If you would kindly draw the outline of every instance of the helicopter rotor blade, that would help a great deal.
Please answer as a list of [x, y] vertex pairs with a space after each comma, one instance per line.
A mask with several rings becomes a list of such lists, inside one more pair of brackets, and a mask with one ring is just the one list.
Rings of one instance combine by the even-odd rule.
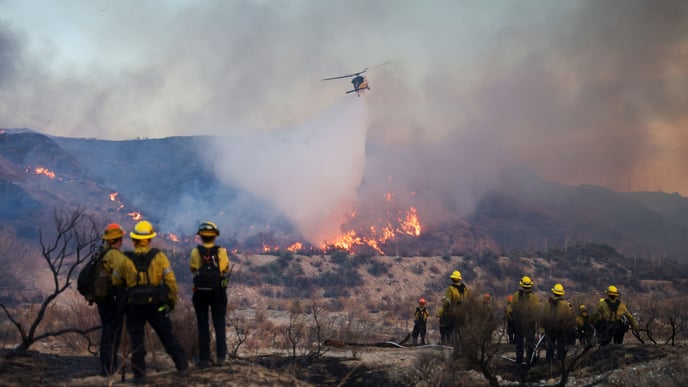
[[338, 79], [349, 78], [357, 76], [366, 72], [367, 72], [368, 68], [368, 66], [361, 71], [356, 73], [354, 73], [340, 76], [332, 77], [321, 79], [321, 81]]
[[377, 65], [370, 68], [371, 70], [385, 65], [390, 64], [393, 62], [391, 61], [387, 61], [387, 62], [380, 64]]

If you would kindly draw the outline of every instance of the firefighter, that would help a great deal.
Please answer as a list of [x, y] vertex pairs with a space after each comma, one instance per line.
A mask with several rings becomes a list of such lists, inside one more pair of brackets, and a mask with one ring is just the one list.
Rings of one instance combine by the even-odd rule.
[[628, 331], [629, 327], [636, 332], [638, 328], [637, 323], [624, 303], [618, 298], [620, 294], [616, 286], [610, 285], [606, 290], [607, 298], [601, 299], [597, 306], [597, 310], [592, 319], [594, 325], [597, 333], [598, 344], [602, 346], [607, 345], [613, 340], [614, 344], [622, 344], [626, 332]]
[[441, 344], [445, 344], [449, 343], [450, 338], [456, 328], [454, 320], [461, 304], [469, 297], [469, 291], [463, 282], [461, 273], [457, 270], [456, 270], [451, 273], [450, 278], [452, 282], [445, 292], [445, 296], [442, 300], [442, 304], [438, 312], [438, 316], [440, 319]]
[[174, 335], [171, 321], [168, 314], [174, 307], [178, 301], [176, 279], [167, 257], [163, 251], [151, 247], [151, 240], [157, 235], [151, 223], [147, 221], [140, 221], [135, 225], [134, 230], [129, 234], [134, 246], [134, 250], [125, 253], [127, 259], [123, 259], [113, 273], [113, 284], [126, 286], [126, 326], [130, 339], [132, 351], [132, 356], [131, 360], [135, 383], [143, 383], [146, 373], [144, 336], [146, 322], [154, 329], [167, 353], [172, 357], [178, 371], [184, 371], [188, 369], [186, 354]]
[[551, 363], [556, 355], [557, 359], [562, 360], [565, 358], [567, 340], [571, 337], [574, 328], [575, 320], [572, 304], [567, 301], [563, 298], [565, 291], [562, 284], [556, 283], [551, 290], [552, 295], [544, 306], [543, 312], [541, 316], [541, 324], [544, 329], [547, 341], [547, 353], [546, 358], [548, 363]]
[[591, 322], [591, 318], [587, 310], [586, 305], [582, 304], [579, 307], [579, 312], [576, 318], [576, 336], [579, 341], [581, 345], [588, 346], [592, 346], [592, 339], [594, 331]]
[[[529, 276], [523, 276], [519, 283], [521, 289], [514, 293], [512, 303], [511, 312], [508, 317], [513, 321], [514, 333], [514, 339], [516, 355], [516, 363], [519, 365], [530, 365], [530, 361], [535, 347], [535, 337], [539, 320], [540, 304], [539, 298], [532, 292], [533, 282]], [[527, 361], [523, 359], [525, 345]]]
[[418, 300], [419, 306], [415, 308], [414, 315], [414, 325], [412, 333], [413, 346], [417, 345], [418, 335], [421, 339], [421, 345], [426, 345], [427, 320], [429, 316], [429, 312], [426, 307], [426, 300], [422, 297]]

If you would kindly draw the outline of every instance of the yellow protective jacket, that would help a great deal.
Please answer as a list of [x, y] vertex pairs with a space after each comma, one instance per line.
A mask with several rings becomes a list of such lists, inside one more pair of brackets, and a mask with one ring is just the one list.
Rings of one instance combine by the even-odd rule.
[[576, 316], [576, 326], [580, 329], [582, 329], [587, 327], [592, 324], [591, 323], [590, 317], [587, 311], [582, 311], [584, 312], [580, 312], [578, 316]]
[[530, 290], [520, 290], [514, 293], [510, 308], [507, 309], [507, 318], [513, 322], [515, 328], [522, 332], [525, 330], [532, 330], [534, 326], [536, 326], [540, 318], [541, 307], [539, 298]]
[[[159, 250], [153, 258], [147, 271], [148, 277], [150, 280], [150, 285], [157, 286], [163, 282], [169, 287], [168, 298], [170, 305], [174, 307], [177, 303], [178, 297], [178, 290], [175, 276], [168, 259], [163, 251]], [[136, 285], [138, 272], [134, 263], [126, 256], [113, 271], [113, 285], [117, 286], [124, 285], [128, 288]], [[147, 254], [151, 249], [150, 245], [134, 248], [134, 253], [139, 254]], [[141, 273], [141, 278], [139, 278], [139, 283], [146, 283], [145, 274]]]
[[575, 318], [572, 304], [565, 300], [560, 296], [554, 296], [549, 298], [547, 302], [544, 305], [541, 317], [541, 325], [547, 332], [565, 332], [573, 330], [575, 323]]
[[[218, 266], [221, 275], [226, 275], [229, 271], [230, 262], [227, 250], [223, 247], [218, 247]], [[191, 272], [195, 274], [202, 266], [202, 260], [199, 252], [197, 247], [192, 249], [190, 256], [190, 268]], [[202, 246], [209, 249], [215, 246], [215, 244], [211, 242], [212, 243], [203, 243]]]
[[120, 265], [122, 260], [127, 259], [125, 255], [117, 248], [110, 248], [102, 258], [102, 262], [103, 266], [107, 272], [108, 272], [111, 276], [116, 267]]
[[437, 316], [441, 318], [446, 317], [445, 314], [450, 313], [451, 307], [453, 305], [460, 305], [467, 299], [469, 295], [469, 291], [467, 287], [462, 283], [453, 283], [445, 290], [445, 295], [442, 300], [442, 304], [438, 310]]
[[417, 321], [421, 321], [425, 322], [429, 316], [429, 312], [426, 307], [416, 307], [414, 314], [414, 320]]
[[628, 320], [633, 330], [638, 330], [637, 323], [634, 319], [631, 313], [627, 308], [625, 304], [618, 299], [614, 300], [607, 298], [600, 301], [597, 306], [597, 310], [592, 318], [592, 322], [604, 321], [611, 322], [620, 320], [624, 317]]

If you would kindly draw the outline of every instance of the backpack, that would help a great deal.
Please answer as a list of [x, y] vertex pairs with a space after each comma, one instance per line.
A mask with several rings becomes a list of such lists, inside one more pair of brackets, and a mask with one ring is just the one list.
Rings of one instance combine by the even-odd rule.
[[609, 309], [610, 313], [610, 321], [614, 321], [618, 319], [617, 312], [620, 304], [620, 300], [616, 300], [613, 302], [608, 299], [605, 299], [605, 303], [606, 303]]
[[111, 248], [109, 247], [101, 247], [97, 253], [93, 254], [91, 259], [81, 271], [77, 278], [77, 291], [91, 304], [94, 302], [105, 302], [112, 293], [113, 286], [111, 280], [111, 274], [105, 268], [103, 264], [103, 258]]
[[198, 270], [193, 279], [194, 288], [196, 289], [196, 292], [205, 293], [213, 293], [222, 287], [221, 283], [223, 278], [220, 272], [218, 254], [219, 246], [215, 246], [208, 248], [198, 244], [197, 248], [201, 259], [201, 266]]
[[[160, 250], [153, 248], [146, 254], [138, 254], [132, 251], [125, 252], [125, 254], [134, 264], [137, 271], [136, 280], [136, 284], [127, 288], [126, 293], [127, 304], [142, 305], [166, 303], [168, 291], [167, 285], [162, 282], [157, 286], [152, 285], [148, 273], [148, 269], [153, 259]], [[140, 280], [142, 275], [145, 276], [145, 283]]]

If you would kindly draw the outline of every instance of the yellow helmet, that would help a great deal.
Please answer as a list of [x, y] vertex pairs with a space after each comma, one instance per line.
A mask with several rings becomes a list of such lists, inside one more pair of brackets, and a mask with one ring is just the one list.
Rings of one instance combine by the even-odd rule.
[[551, 290], [551, 292], [555, 295], [563, 296], [565, 293], [565, 291], [563, 285], [559, 283], [556, 283]]
[[140, 240], [145, 239], [152, 239], [157, 235], [151, 223], [147, 221], [143, 220], [138, 222], [135, 226], [133, 231], [130, 234], [130, 238]]
[[579, 307], [579, 309], [582, 313], [582, 311], [586, 311], [586, 307], [585, 304], [581, 304]]
[[462, 278], [461, 274], [458, 270], [454, 270], [450, 276], [450, 278], [453, 280], [462, 280]]
[[607, 295], [617, 297], [615, 296], [619, 296], [619, 293], [617, 287], [613, 285], [609, 285], [606, 291], [606, 293]]
[[532, 279], [528, 276], [523, 276], [519, 283], [521, 287], [525, 289], [529, 289], [532, 288], [533, 284], [533, 283]]
[[197, 235], [204, 236], [219, 236], [220, 232], [218, 228], [215, 223], [208, 221], [204, 221], [199, 227], [197, 233]]
[[123, 237], [124, 233], [124, 231], [120, 225], [116, 223], [111, 223], [106, 227], [102, 237], [102, 239], [106, 241], [110, 241], [118, 239]]

